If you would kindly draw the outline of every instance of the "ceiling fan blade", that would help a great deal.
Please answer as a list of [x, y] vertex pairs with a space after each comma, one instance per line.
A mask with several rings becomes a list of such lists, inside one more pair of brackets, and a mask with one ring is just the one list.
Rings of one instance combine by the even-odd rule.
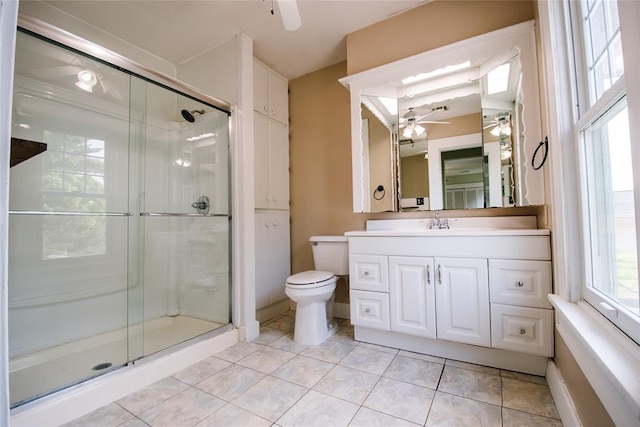
[[285, 30], [290, 31], [294, 31], [298, 30], [301, 26], [301, 20], [297, 5], [296, 0], [278, 0], [279, 8]]

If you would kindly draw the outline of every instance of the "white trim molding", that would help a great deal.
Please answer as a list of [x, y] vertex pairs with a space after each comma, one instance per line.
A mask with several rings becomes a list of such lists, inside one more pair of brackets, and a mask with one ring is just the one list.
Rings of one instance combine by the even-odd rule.
[[556, 329], [565, 342], [582, 371], [615, 424], [621, 426], [633, 426], [640, 425], [640, 347], [589, 305], [582, 301], [575, 303], [568, 302], [557, 295], [549, 295], [549, 300], [556, 310]]
[[559, 414], [562, 421], [563, 425], [581, 427], [582, 423], [579, 417], [571, 396], [566, 385], [559, 369], [555, 363], [551, 360], [549, 360], [547, 368], [546, 379]]

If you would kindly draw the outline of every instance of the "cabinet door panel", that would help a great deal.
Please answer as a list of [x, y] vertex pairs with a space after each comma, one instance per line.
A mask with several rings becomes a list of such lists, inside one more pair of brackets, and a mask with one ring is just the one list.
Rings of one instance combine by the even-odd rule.
[[418, 257], [389, 257], [390, 283], [390, 314], [391, 330], [408, 334], [432, 338], [436, 338], [435, 293], [433, 275], [433, 259]]
[[254, 110], [259, 112], [265, 115], [269, 115], [268, 98], [268, 71], [266, 67], [260, 63], [254, 60], [254, 71], [253, 75], [254, 93]]
[[259, 114], [254, 114], [254, 196], [255, 208], [259, 208], [266, 209], [270, 207], [270, 202], [269, 177], [270, 171], [269, 160], [269, 134], [270, 132], [269, 119]]
[[517, 307], [506, 305], [492, 304], [491, 308], [492, 326], [492, 343], [493, 347], [539, 355], [553, 357], [554, 349], [553, 310], [523, 307]]
[[270, 207], [273, 209], [289, 209], [289, 151], [288, 128], [281, 124], [269, 120], [269, 153], [268, 157], [269, 161], [269, 183]]
[[274, 74], [270, 73], [268, 77], [269, 114], [274, 119], [284, 124], [288, 125], [288, 82], [284, 79]]
[[271, 289], [271, 278], [270, 252], [269, 247], [270, 243], [271, 225], [270, 216], [267, 214], [256, 212], [254, 217], [255, 219], [255, 234], [256, 238], [255, 247], [255, 258], [256, 308], [262, 308], [272, 304]]
[[[272, 301], [276, 302], [287, 298], [285, 291], [286, 278], [290, 275], [290, 235], [289, 210], [282, 212], [273, 212], [271, 215], [271, 235], [269, 251], [271, 251], [272, 267]], [[255, 274], [258, 274], [258, 269]]]
[[490, 331], [490, 318], [487, 259], [457, 258], [435, 258], [437, 282], [436, 288], [437, 310], [437, 338], [476, 345], [489, 346], [491, 342]]
[[388, 269], [388, 261], [386, 256], [374, 255], [360, 255], [356, 254], [349, 256], [349, 280], [351, 289], [363, 290], [381, 292], [389, 292]]
[[552, 292], [551, 281], [551, 263], [547, 261], [523, 260], [505, 260], [489, 259], [491, 303], [497, 303], [544, 308], [552, 308], [546, 296]]

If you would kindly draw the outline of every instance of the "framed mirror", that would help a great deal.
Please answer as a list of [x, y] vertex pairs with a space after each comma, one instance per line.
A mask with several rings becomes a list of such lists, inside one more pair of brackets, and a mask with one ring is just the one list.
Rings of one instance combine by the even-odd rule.
[[[353, 212], [368, 212], [484, 208], [540, 205], [544, 203], [544, 183], [542, 170], [534, 171], [530, 165], [531, 157], [541, 138], [538, 84], [533, 21], [529, 21], [436, 49], [341, 79], [351, 93]], [[389, 142], [387, 148], [379, 148], [382, 140]], [[385, 192], [375, 192], [381, 185]], [[379, 136], [371, 138], [372, 131]], [[381, 160], [381, 152], [387, 160]]]

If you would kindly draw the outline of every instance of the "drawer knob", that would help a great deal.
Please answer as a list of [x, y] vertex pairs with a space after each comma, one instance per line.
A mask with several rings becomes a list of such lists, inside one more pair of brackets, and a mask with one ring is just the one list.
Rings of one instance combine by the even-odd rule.
[[523, 287], [524, 285], [525, 284], [521, 281], [517, 281], [519, 282], [516, 282], [516, 287]]
[[371, 310], [369, 309], [371, 308], [366, 308], [365, 311], [365, 313], [369, 314]]
[[368, 277], [370, 273], [367, 271], [365, 271], [364, 274], [365, 277]]
[[523, 335], [527, 332], [526, 331], [524, 328], [520, 328], [518, 332], [519, 332], [519, 334]]

